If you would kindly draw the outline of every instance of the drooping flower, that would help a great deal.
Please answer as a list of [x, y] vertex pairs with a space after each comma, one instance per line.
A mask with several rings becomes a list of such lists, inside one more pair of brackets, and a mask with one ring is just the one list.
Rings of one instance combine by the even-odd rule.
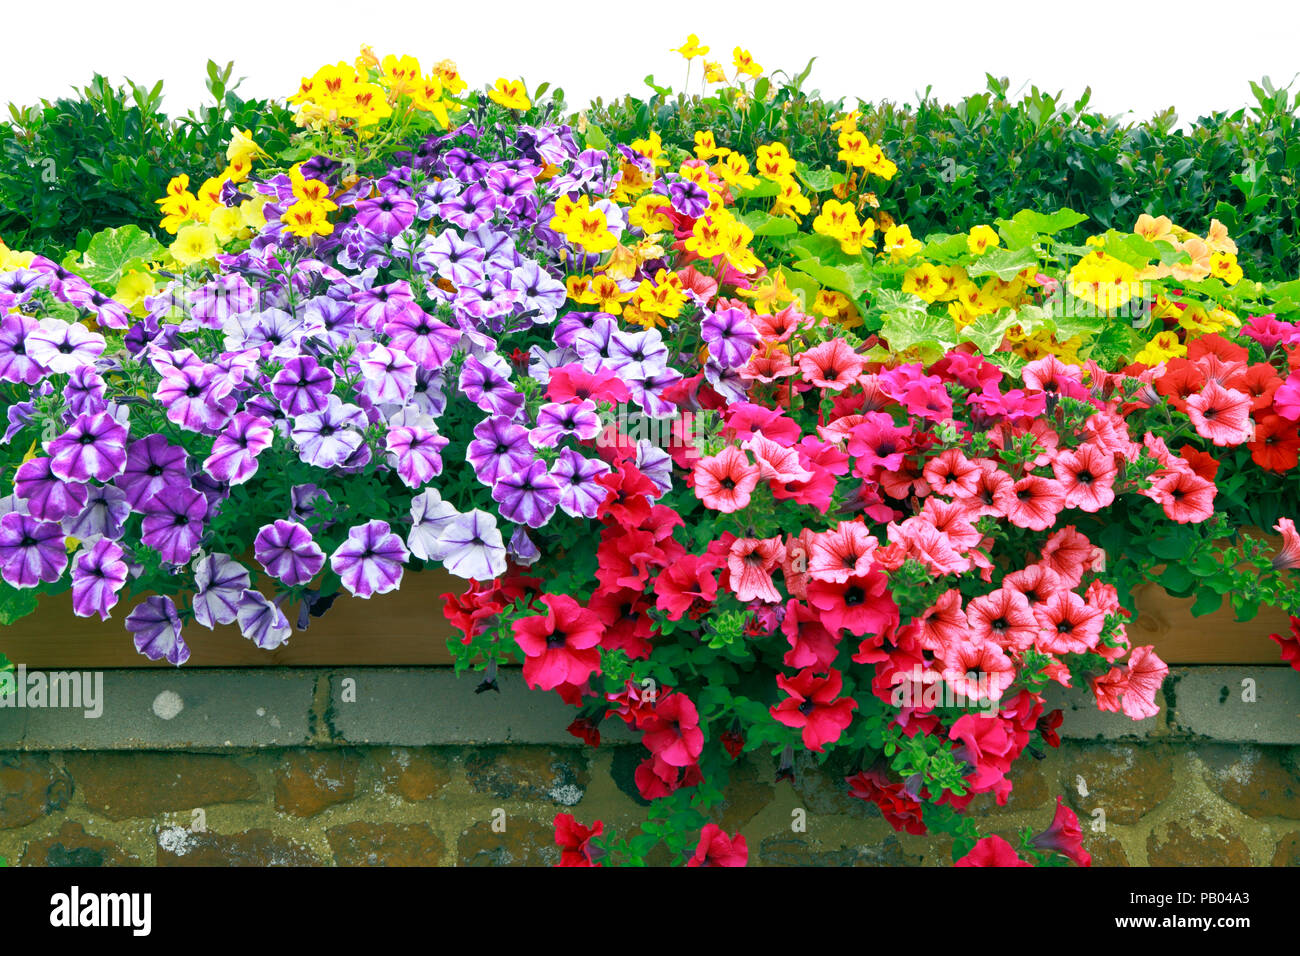
[[597, 867], [602, 865], [594, 859], [594, 847], [590, 846], [593, 838], [601, 835], [603, 831], [603, 823], [598, 819], [591, 828], [578, 823], [572, 814], [560, 813], [554, 818], [555, 840], [561, 849], [560, 867]]
[[775, 603], [781, 601], [781, 596], [775, 587], [772, 575], [785, 559], [785, 546], [779, 537], [763, 539], [743, 538], [734, 540], [728, 554], [729, 581], [736, 596], [741, 602], [760, 601]]
[[196, 592], [192, 600], [192, 608], [196, 622], [211, 629], [218, 625], [235, 623], [243, 592], [250, 587], [250, 573], [229, 555], [217, 553], [207, 555], [195, 563], [194, 576]]
[[345, 588], [354, 596], [365, 598], [397, 589], [401, 581], [404, 563], [409, 559], [409, 551], [398, 535], [392, 532], [388, 522], [372, 518], [368, 523], [350, 528], [346, 541], [337, 548], [330, 557], [331, 567], [340, 577]]
[[119, 600], [119, 592], [128, 578], [128, 569], [124, 559], [124, 550], [115, 542], [102, 538], [90, 548], [81, 550], [73, 564], [72, 575], [72, 596], [74, 613], [85, 618], [97, 613], [102, 620], [107, 620], [111, 610]]
[[147, 598], [133, 609], [126, 619], [126, 627], [134, 636], [134, 642], [138, 652], [151, 660], [166, 660], [178, 668], [190, 658], [190, 649], [182, 637], [180, 616], [171, 597], [154, 595]]
[[692, 857], [685, 864], [689, 867], [712, 866], [743, 867], [747, 865], [748, 859], [747, 845], [744, 837], [738, 833], [732, 837], [715, 824], [709, 823], [703, 828], [699, 842]]
[[1040, 851], [1059, 853], [1073, 861], [1076, 865], [1086, 867], [1091, 866], [1091, 855], [1082, 847], [1082, 833], [1077, 816], [1073, 810], [1064, 805], [1062, 798], [1058, 796], [1056, 809], [1052, 823], [1045, 831], [1032, 837], [1030, 841]]
[[291, 636], [292, 630], [286, 616], [280, 607], [256, 590], [249, 589], [242, 592], [237, 609], [236, 619], [242, 635], [263, 650], [272, 650], [284, 644]]

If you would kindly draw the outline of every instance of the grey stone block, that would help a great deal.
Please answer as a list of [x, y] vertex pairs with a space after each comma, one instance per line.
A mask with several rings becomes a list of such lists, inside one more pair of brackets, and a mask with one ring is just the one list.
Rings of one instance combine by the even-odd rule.
[[1059, 707], [1063, 712], [1063, 720], [1058, 732], [1062, 738], [1086, 740], [1115, 740], [1147, 737], [1159, 732], [1165, 716], [1164, 708], [1154, 717], [1136, 721], [1123, 714], [1098, 710], [1094, 693], [1085, 685], [1067, 689], [1053, 682], [1044, 693], [1045, 701], [1044, 708], [1047, 712]]
[[1172, 725], [1175, 732], [1225, 741], [1267, 744], [1300, 744], [1300, 673], [1291, 668], [1251, 665], [1229, 666], [1182, 668], [1173, 687]]
[[[388, 744], [402, 746], [499, 743], [581, 745], [566, 729], [577, 713], [555, 694], [527, 689], [519, 670], [502, 670], [498, 677], [499, 692], [474, 693], [483, 675], [468, 673], [458, 678], [450, 669], [359, 669], [335, 669], [331, 675], [329, 723], [336, 738], [351, 744]], [[606, 720], [600, 726], [603, 740], [616, 742], [633, 740], [620, 720]]]
[[311, 713], [316, 675], [309, 671], [197, 670], [112, 670], [82, 673], [102, 675], [102, 714], [89, 718], [83, 710], [63, 707], [0, 708], [0, 748], [37, 750], [204, 749], [298, 746], [311, 742]]

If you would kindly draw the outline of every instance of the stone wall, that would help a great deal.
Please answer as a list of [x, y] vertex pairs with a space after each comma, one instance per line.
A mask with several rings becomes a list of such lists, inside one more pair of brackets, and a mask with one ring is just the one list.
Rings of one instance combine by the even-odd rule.
[[[643, 751], [616, 738], [597, 751], [577, 746], [563, 731], [566, 710], [551, 711], [550, 695], [528, 694], [505, 677], [506, 693], [474, 695], [470, 678], [456, 683], [447, 673], [408, 670], [377, 672], [109, 672], [104, 715], [96, 720], [57, 710], [1, 711], [0, 760], [0, 858], [27, 865], [517, 865], [555, 862], [551, 820], [561, 810], [623, 832], [645, 818], [630, 778]], [[1186, 668], [1173, 674], [1162, 714], [1140, 728], [1067, 712], [1062, 748], [1020, 762], [1006, 807], [981, 796], [971, 808], [982, 829], [1004, 835], [1047, 826], [1059, 794], [1078, 812], [1095, 865], [1300, 865], [1300, 740], [1293, 739], [1300, 712], [1300, 675], [1285, 669]], [[895, 834], [874, 807], [849, 797], [839, 782], [846, 768], [799, 764], [794, 781], [774, 782], [774, 766], [748, 758], [737, 764], [718, 822], [747, 836], [752, 863], [763, 865], [945, 865], [952, 859], [947, 839]], [[1235, 705], [1241, 680], [1252, 680], [1253, 711]], [[443, 719], [430, 723], [427, 708], [445, 709]], [[369, 709], [386, 700], [387, 720]], [[1058, 702], [1069, 710], [1079, 702], [1067, 696]]]

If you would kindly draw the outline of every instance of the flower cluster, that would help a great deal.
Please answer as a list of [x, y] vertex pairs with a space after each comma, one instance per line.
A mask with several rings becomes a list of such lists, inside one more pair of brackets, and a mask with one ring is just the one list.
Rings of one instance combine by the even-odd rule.
[[[0, 250], [0, 395], [8, 421], [0, 477], [0, 573], [8, 589], [70, 592], [78, 616], [123, 617], [141, 655], [182, 665], [195, 627], [233, 626], [262, 649], [280, 647], [342, 595], [370, 599], [411, 583], [410, 572], [438, 566], [468, 583], [442, 599], [458, 665], [486, 667], [485, 690], [505, 663], [576, 708], [571, 733], [598, 747], [602, 722], [616, 718], [644, 747], [633, 780], [653, 809], [641, 832], [621, 836], [561, 814], [555, 828], [565, 866], [642, 862], [658, 843], [687, 865], [743, 865], [748, 845], [711, 818], [740, 754], [770, 754], [782, 776], [803, 772], [796, 755], [840, 753], [852, 795], [875, 804], [896, 830], [950, 832], [961, 865], [1087, 864], [1076, 819], [1064, 806], [1043, 834], [982, 838], [961, 811], [981, 792], [1006, 802], [1015, 761], [1038, 746], [1057, 746], [1061, 713], [1045, 710], [1047, 686], [1088, 687], [1099, 708], [1138, 720], [1154, 715], [1167, 668], [1153, 648], [1130, 643], [1131, 582], [1162, 567], [1171, 589], [1300, 611], [1300, 541], [1288, 516], [1266, 523], [1284, 536], [1281, 552], [1249, 537], [1223, 547], [1225, 499], [1240, 499], [1249, 466], [1275, 477], [1294, 472], [1300, 447], [1300, 330], [1279, 310], [1239, 322], [1231, 310], [1252, 297], [1218, 226], [1204, 240], [1154, 219], [1074, 248], [1053, 238], [1079, 218], [1028, 212], [954, 236], [915, 237], [860, 187], [897, 169], [848, 115], [834, 125], [844, 170], [810, 170], [780, 141], [744, 155], [704, 129], [688, 153], [651, 134], [624, 145], [558, 121], [516, 80], [469, 92], [453, 66], [364, 52], [356, 63], [322, 67], [293, 97], [304, 131], [287, 155], [268, 156], [236, 130], [226, 168], [192, 195], [182, 174], [161, 203], [170, 249], [140, 239], [114, 270], [97, 271], [97, 253], [56, 261]], [[1113, 312], [1139, 295], [1174, 338], [1155, 347], [1114, 336]], [[738, 48], [737, 72], [757, 79], [762, 69]], [[1060, 302], [1090, 305], [1088, 317], [1052, 312]], [[708, 52], [693, 36], [680, 51], [689, 60]]]

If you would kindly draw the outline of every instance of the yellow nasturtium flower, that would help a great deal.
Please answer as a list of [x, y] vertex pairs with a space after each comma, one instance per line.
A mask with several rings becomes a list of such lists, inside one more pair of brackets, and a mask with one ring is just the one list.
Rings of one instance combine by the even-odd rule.
[[231, 139], [226, 152], [226, 161], [232, 164], [241, 159], [246, 159], [250, 161], [255, 158], [267, 158], [267, 153], [252, 140], [252, 130], [240, 131], [237, 127], [233, 127]]
[[740, 152], [730, 152], [712, 167], [717, 176], [731, 186], [738, 189], [751, 189], [758, 185], [758, 178], [750, 175], [750, 163]]
[[896, 261], [902, 261], [918, 254], [923, 247], [923, 243], [913, 238], [909, 227], [903, 223], [889, 227], [886, 231], [884, 237], [885, 248]]
[[715, 61], [705, 61], [705, 80], [709, 83], [722, 83], [726, 82], [726, 76], [721, 64]]
[[1219, 279], [1229, 286], [1235, 285], [1243, 278], [1243, 271], [1238, 264], [1236, 255], [1225, 252], [1214, 252], [1210, 258], [1210, 274], [1214, 277]]
[[1152, 338], [1134, 358], [1137, 363], [1152, 366], [1161, 364], [1173, 358], [1186, 356], [1186, 347], [1180, 343], [1176, 332], [1170, 331], [1163, 331]]
[[492, 101], [506, 108], [518, 110], [527, 110], [531, 105], [523, 81], [512, 81], [500, 77], [488, 94]]
[[738, 76], [742, 74], [755, 78], [761, 77], [764, 69], [755, 62], [750, 52], [738, 46], [733, 49], [733, 63], [737, 71]]
[[156, 282], [150, 273], [139, 270], [133, 269], [128, 271], [119, 279], [113, 298], [128, 309], [133, 309], [147, 297], [156, 294]]
[[214, 258], [219, 250], [215, 231], [208, 226], [195, 224], [181, 228], [169, 249], [172, 256], [177, 262], [185, 266]]
[[330, 235], [334, 230], [333, 224], [328, 221], [326, 211], [319, 205], [299, 200], [287, 208], [280, 217], [289, 233], [301, 238], [306, 238], [316, 235]]
[[775, 143], [770, 145], [760, 146], [757, 151], [757, 158], [756, 167], [760, 175], [766, 178], [779, 181], [790, 176], [795, 172], [796, 164], [783, 143]]
[[717, 146], [715, 135], [711, 130], [694, 132], [694, 152], [698, 159], [705, 161], [715, 158], [724, 157], [731, 152], [730, 148]]
[[461, 78], [456, 63], [449, 59], [445, 59], [434, 65], [433, 72], [441, 82], [448, 95], [455, 96], [467, 88], [466, 82]]
[[967, 245], [970, 253], [977, 256], [982, 255], [989, 249], [998, 247], [1000, 243], [1000, 237], [989, 225], [977, 225], [970, 230], [967, 239]]
[[823, 202], [818, 215], [813, 222], [813, 232], [839, 239], [859, 224], [854, 204], [827, 199]]
[[698, 35], [691, 33], [685, 43], [680, 47], [672, 49], [672, 52], [677, 52], [689, 61], [699, 56], [705, 55], [710, 51], [710, 46], [700, 46]]
[[904, 292], [916, 295], [928, 303], [935, 302], [944, 291], [943, 275], [938, 266], [928, 262], [923, 262], [918, 266], [905, 272], [902, 288]]
[[587, 253], [599, 253], [612, 249], [618, 242], [610, 231], [605, 213], [600, 209], [576, 209], [565, 221], [564, 234], [569, 241], [579, 246]]
[[223, 245], [233, 240], [244, 227], [243, 216], [238, 208], [226, 206], [222, 206], [214, 210], [209, 216], [207, 223], [214, 231], [219, 242]]

